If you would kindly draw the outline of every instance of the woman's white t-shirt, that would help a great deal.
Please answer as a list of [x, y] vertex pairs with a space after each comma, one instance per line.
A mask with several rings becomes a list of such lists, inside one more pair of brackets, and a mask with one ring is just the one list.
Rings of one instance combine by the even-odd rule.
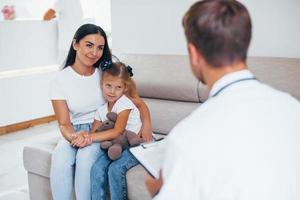
[[[128, 118], [127, 124], [125, 129], [133, 132], [137, 134], [140, 130], [142, 125], [140, 117], [140, 113], [138, 109], [135, 105], [127, 96], [123, 95], [115, 102], [115, 103], [111, 111], [112, 112], [114, 112], [118, 114], [123, 111], [126, 110], [130, 109], [131, 110]], [[106, 103], [98, 109], [95, 115], [95, 119], [99, 121], [103, 121], [107, 120], [106, 114], [108, 113], [108, 104]]]
[[52, 80], [50, 88], [50, 100], [65, 100], [69, 109], [70, 117], [72, 124], [78, 124], [91, 123], [93, 122], [96, 110], [100, 107], [105, 103], [100, 86], [101, 71], [96, 68], [94, 73], [90, 76], [83, 76], [74, 71], [70, 66], [58, 72], [58, 73], [54, 80]]

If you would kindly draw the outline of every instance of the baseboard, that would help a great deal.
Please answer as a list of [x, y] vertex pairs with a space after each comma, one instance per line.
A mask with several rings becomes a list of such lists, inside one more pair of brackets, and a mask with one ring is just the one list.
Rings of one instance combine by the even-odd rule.
[[56, 120], [55, 115], [50, 115], [52, 116], [48, 116], [40, 118], [27, 121], [18, 123], [5, 126], [1, 127], [0, 128], [0, 135], [2, 135], [13, 132], [25, 129], [41, 124], [47, 123]]

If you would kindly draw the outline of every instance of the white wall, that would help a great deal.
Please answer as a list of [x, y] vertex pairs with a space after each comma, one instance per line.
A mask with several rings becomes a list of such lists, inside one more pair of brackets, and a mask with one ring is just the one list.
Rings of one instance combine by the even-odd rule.
[[[188, 8], [196, 0], [121, 0], [112, 0], [112, 48], [114, 54], [126, 53], [155, 54], [187, 54], [185, 40], [181, 23], [182, 16]], [[300, 25], [299, 21], [300, 17], [300, 0], [243, 0], [242, 2], [247, 6], [252, 17], [253, 27], [253, 37], [249, 52], [249, 55], [256, 56], [289, 57], [300, 58]]]
[[284, 0], [286, 1], [278, 0], [241, 0], [247, 7], [249, 9], [253, 24], [253, 34], [252, 43], [250, 47], [250, 55], [259, 56], [289, 57], [300, 58], [300, 20], [300, 11], [299, 13], [300, 5], [300, 0]]
[[16, 69], [17, 68], [30, 68], [42, 65], [46, 65], [55, 64], [57, 59], [57, 36], [56, 32], [57, 28], [55, 20], [51, 21], [31, 20], [15, 20], [11, 21], [0, 21], [0, 71]]
[[191, 0], [133, 0], [112, 0], [112, 11], [111, 15], [112, 19], [112, 48], [114, 54], [125, 53], [156, 54], [185, 54], [186, 50], [185, 39], [183, 36], [183, 30], [181, 24], [181, 19], [184, 13], [190, 5]]
[[[48, 8], [52, 7], [56, 0], [0, 0], [0, 10], [6, 5], [14, 5], [15, 9], [15, 13], [16, 19], [39, 19], [41, 20], [45, 12]], [[111, 19], [110, 12], [111, 14], [110, 0], [80, 0], [85, 18], [94, 18], [96, 23], [102, 27], [105, 31], [110, 32], [111, 30]], [[0, 11], [0, 20], [4, 19]]]
[[51, 104], [49, 100], [49, 81], [54, 77], [55, 72], [48, 72], [46, 73], [38, 74], [7, 78], [0, 78], [0, 89], [1, 93], [0, 106], [0, 127], [12, 124], [48, 116], [54, 114], [52, 108]]
[[[53, 4], [54, 0], [8, 0], [0, 0], [0, 8], [1, 8], [5, 5], [9, 5], [9, 6], [13, 5], [15, 9], [15, 17], [18, 18], [23, 18], [21, 19], [27, 18], [42, 19], [44, 12]], [[0, 18], [1, 20], [2, 18], [2, 14]]]
[[56, 63], [56, 59], [57, 39], [56, 34], [57, 30], [55, 21], [46, 22], [37, 20], [17, 20], [13, 21], [0, 21], [0, 96], [0, 127], [29, 120], [36, 119], [54, 114], [49, 100], [49, 82], [55, 72], [47, 72], [31, 75], [25, 75], [13, 77], [4, 76], [9, 72], [19, 69], [31, 70], [29, 68], [40, 67]]

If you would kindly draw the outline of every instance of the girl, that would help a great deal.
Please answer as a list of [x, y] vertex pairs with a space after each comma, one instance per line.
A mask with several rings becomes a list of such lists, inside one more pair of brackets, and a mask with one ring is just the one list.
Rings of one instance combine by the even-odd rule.
[[[111, 55], [107, 41], [106, 35], [101, 27], [91, 24], [86, 24], [79, 27], [74, 36], [66, 61], [64, 69], [58, 72], [57, 76], [51, 83], [51, 89], [50, 96], [55, 114], [58, 121], [59, 128], [63, 138], [57, 145], [52, 155], [52, 160], [50, 176], [51, 189], [54, 200], [64, 200], [71, 199], [74, 184], [76, 200], [84, 200], [91, 199], [90, 178], [90, 171], [93, 164], [104, 152], [99, 148], [99, 144], [93, 144], [89, 145], [84, 148], [73, 147], [70, 142], [76, 138], [79, 133], [90, 133], [96, 110], [105, 103], [101, 92], [99, 92], [99, 84], [101, 71], [99, 69], [100, 63], [104, 63], [111, 60]], [[144, 138], [150, 139], [148, 132], [151, 132], [151, 124], [148, 109], [143, 101], [138, 101], [136, 105], [140, 110], [143, 123], [140, 133]]]
[[[82, 136], [81, 141], [78, 137], [73, 143], [74, 145], [78, 145], [87, 138], [86, 143], [93, 141], [111, 140], [122, 134], [125, 129], [138, 133], [141, 127], [139, 111], [131, 100], [132, 99], [136, 100], [140, 98], [137, 94], [134, 81], [131, 79], [132, 71], [130, 67], [122, 63], [118, 62], [112, 64], [108, 69], [103, 72], [101, 83], [102, 91], [103, 95], [108, 102], [97, 110], [92, 130], [93, 132], [101, 125], [102, 121], [106, 121], [106, 114], [109, 112], [113, 112], [117, 113], [117, 118], [114, 129], [88, 134], [81, 134]], [[91, 173], [91, 178], [92, 200], [99, 199], [106, 200], [106, 190], [109, 183], [109, 188], [111, 200], [116, 200], [127, 199], [126, 175], [126, 171], [139, 163], [127, 150], [125, 150], [119, 159], [112, 162], [106, 154], [101, 155], [93, 166]]]

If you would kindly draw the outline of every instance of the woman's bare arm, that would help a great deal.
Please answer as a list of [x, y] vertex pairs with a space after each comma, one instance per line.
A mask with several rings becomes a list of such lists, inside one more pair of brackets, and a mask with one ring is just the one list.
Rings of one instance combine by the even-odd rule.
[[71, 141], [72, 137], [72, 134], [76, 133], [70, 121], [69, 110], [67, 104], [65, 100], [52, 100], [52, 104], [56, 117], [58, 121], [60, 131], [65, 139], [69, 141]]

